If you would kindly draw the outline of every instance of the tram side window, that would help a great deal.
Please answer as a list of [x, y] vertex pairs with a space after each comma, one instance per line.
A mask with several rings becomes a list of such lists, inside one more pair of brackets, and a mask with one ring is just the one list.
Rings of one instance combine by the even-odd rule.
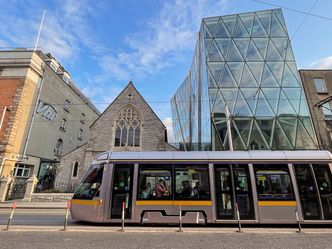
[[210, 195], [209, 178], [208, 169], [207, 165], [175, 165], [175, 194], [176, 199], [197, 199], [206, 200], [210, 199]]
[[332, 193], [332, 189], [331, 182], [329, 166], [328, 165], [324, 165], [314, 164], [313, 167], [315, 173], [318, 186], [319, 190], [322, 194], [330, 194]]
[[138, 196], [137, 197], [138, 200], [151, 199], [172, 199], [172, 179], [171, 175], [172, 169], [170, 165], [140, 165], [139, 176]]
[[287, 165], [254, 165], [255, 169], [256, 177], [256, 181], [258, 196], [258, 200], [293, 200], [294, 198], [291, 181], [287, 167]]
[[90, 200], [99, 195], [99, 189], [101, 185], [103, 176], [104, 166], [105, 165], [91, 165], [89, 169], [78, 188], [75, 192], [73, 198], [74, 199], [86, 199]]

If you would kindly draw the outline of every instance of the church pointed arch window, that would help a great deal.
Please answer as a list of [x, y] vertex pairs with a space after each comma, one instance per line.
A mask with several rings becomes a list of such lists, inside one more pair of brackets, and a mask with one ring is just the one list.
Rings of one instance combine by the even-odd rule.
[[137, 109], [130, 105], [129, 105], [121, 109], [116, 118], [115, 125], [115, 131], [114, 138], [115, 136], [114, 147], [140, 147], [140, 139], [142, 123], [141, 115]]

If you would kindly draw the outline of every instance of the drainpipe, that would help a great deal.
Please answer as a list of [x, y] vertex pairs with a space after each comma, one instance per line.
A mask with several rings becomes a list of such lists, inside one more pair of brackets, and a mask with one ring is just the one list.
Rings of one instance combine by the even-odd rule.
[[41, 92], [44, 80], [44, 72], [43, 75], [41, 77], [41, 81], [40, 85], [38, 89], [38, 92], [34, 108], [31, 119], [29, 126], [28, 133], [25, 141], [23, 153], [22, 157], [24, 158], [26, 157], [26, 153], [29, 142], [30, 137], [33, 124], [36, 113], [37, 107], [38, 107], [38, 103], [40, 99]]
[[6, 112], [8, 109], [6, 105], [3, 110], [2, 116], [0, 122], [0, 131], [2, 128], [3, 123], [5, 116]]

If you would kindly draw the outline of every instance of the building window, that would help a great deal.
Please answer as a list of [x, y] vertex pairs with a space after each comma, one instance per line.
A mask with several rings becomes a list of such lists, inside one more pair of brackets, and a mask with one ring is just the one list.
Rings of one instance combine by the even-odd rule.
[[115, 136], [114, 146], [119, 147], [129, 146], [132, 147], [136, 147], [140, 146], [140, 138], [142, 122], [141, 117], [139, 113], [136, 109], [131, 106], [127, 106], [121, 110], [117, 117], [115, 124]]
[[66, 130], [67, 120], [65, 119], [63, 119], [60, 127], [60, 130], [65, 131]]
[[81, 118], [80, 122], [84, 124], [85, 124], [86, 119], [86, 115], [83, 113], [81, 114]]
[[54, 155], [57, 156], [61, 156], [62, 152], [63, 145], [63, 141], [62, 139], [58, 139], [56, 146], [56, 148], [54, 150]]
[[67, 99], [66, 98], [63, 109], [68, 112], [69, 112], [69, 109], [71, 102]]
[[332, 120], [332, 112], [331, 107], [329, 102], [326, 103], [321, 106], [323, 113], [325, 121], [326, 120]]
[[78, 133], [78, 139], [81, 140], [82, 140], [83, 134], [83, 129], [80, 129]]
[[69, 78], [65, 75], [63, 75], [62, 78], [68, 85], [69, 82]]
[[50, 67], [53, 71], [57, 72], [57, 68], [59, 68], [52, 62], [50, 62]]
[[31, 166], [29, 165], [20, 164], [16, 164], [14, 170], [13, 176], [16, 177], [20, 177], [29, 178], [30, 176]]
[[78, 176], [78, 170], [79, 164], [77, 160], [73, 165], [72, 177], [75, 178]]
[[314, 78], [315, 88], [316, 86], [316, 92], [319, 93], [327, 93], [327, 88], [325, 82], [326, 81], [322, 78]]

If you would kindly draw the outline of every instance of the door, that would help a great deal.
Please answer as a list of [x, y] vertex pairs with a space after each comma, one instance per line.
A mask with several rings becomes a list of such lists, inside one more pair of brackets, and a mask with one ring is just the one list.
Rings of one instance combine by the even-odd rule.
[[241, 220], [242, 219], [254, 219], [254, 213], [252, 195], [252, 188], [250, 183], [249, 170], [247, 165], [246, 167], [239, 165], [234, 165], [233, 168], [234, 185], [236, 198], [236, 201], [238, 205]]
[[133, 178], [133, 173], [134, 165], [120, 164], [115, 164], [113, 174], [112, 194], [111, 211], [111, 219], [120, 219], [122, 214], [122, 203], [125, 202], [125, 218], [130, 220], [132, 209], [132, 200]]
[[312, 164], [313, 168], [320, 196], [322, 207], [324, 218], [325, 219], [331, 220], [332, 218], [332, 199], [331, 172], [329, 166], [324, 164]]
[[216, 194], [217, 216], [218, 219], [236, 219], [235, 212], [235, 204], [237, 203], [241, 219], [254, 219], [254, 213], [252, 195], [249, 174], [248, 165], [239, 165], [235, 164], [233, 165], [215, 165], [216, 189]]
[[322, 219], [322, 215], [320, 206], [320, 202], [314, 177], [311, 165], [307, 164], [294, 164], [295, 174], [296, 172], [296, 178], [300, 199], [301, 206], [304, 219], [309, 220], [317, 220]]

